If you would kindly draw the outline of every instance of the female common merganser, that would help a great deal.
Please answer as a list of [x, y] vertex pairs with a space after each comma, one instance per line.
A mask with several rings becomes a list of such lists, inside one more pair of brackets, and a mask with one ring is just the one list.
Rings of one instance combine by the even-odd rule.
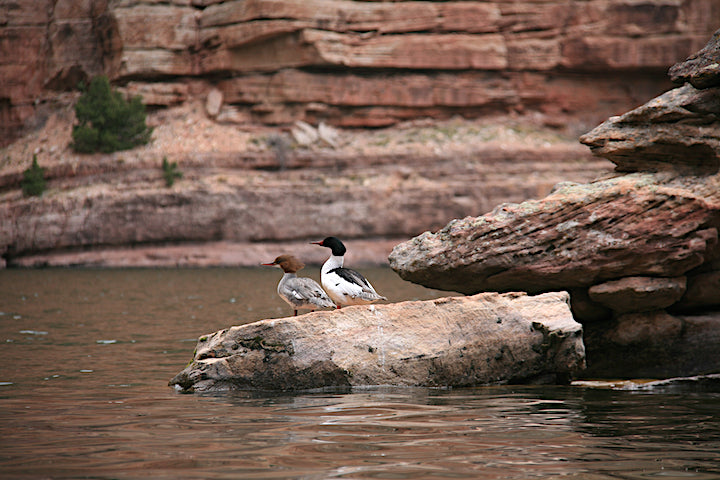
[[348, 268], [343, 268], [344, 256], [346, 249], [343, 243], [337, 237], [328, 237], [321, 241], [311, 243], [326, 247], [331, 249], [331, 255], [323, 265], [321, 271], [321, 283], [338, 308], [344, 305], [356, 305], [373, 303], [378, 300], [387, 300], [387, 298], [379, 295], [368, 281], [358, 272]]
[[298, 310], [303, 309], [312, 311], [317, 308], [328, 308], [335, 307], [335, 305], [318, 283], [310, 278], [304, 277], [297, 277], [296, 272], [304, 267], [303, 263], [295, 257], [291, 255], [280, 255], [271, 263], [264, 263], [261, 265], [272, 266], [279, 266], [285, 272], [278, 285], [277, 290], [279, 296], [289, 304], [294, 310], [294, 315], [297, 316]]

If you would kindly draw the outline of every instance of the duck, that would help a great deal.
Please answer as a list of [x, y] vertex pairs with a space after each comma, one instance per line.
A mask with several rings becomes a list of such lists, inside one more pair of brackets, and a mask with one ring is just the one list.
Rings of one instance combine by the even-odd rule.
[[293, 255], [284, 254], [277, 257], [273, 262], [261, 264], [265, 266], [278, 266], [283, 270], [284, 274], [278, 285], [277, 290], [279, 296], [293, 308], [294, 312], [294, 316], [298, 316], [298, 310], [308, 310], [313, 311], [318, 308], [335, 308], [336, 306], [328, 295], [319, 284], [310, 278], [297, 276], [297, 272], [302, 269], [305, 265]]
[[311, 243], [331, 249], [331, 255], [321, 268], [321, 284], [330, 297], [335, 303], [338, 309], [344, 306], [369, 304], [379, 300], [387, 300], [387, 298], [378, 294], [368, 280], [358, 272], [343, 266], [346, 248], [342, 242], [336, 237], [330, 236], [321, 241]]

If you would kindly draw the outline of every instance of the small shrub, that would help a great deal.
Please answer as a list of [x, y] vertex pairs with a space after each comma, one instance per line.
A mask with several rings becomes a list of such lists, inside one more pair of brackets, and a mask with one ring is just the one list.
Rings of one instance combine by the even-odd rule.
[[74, 126], [72, 134], [73, 140], [72, 146], [75, 151], [82, 153], [89, 153], [100, 152], [109, 153], [120, 150], [126, 150], [149, 142], [153, 130], [146, 125], [145, 107], [142, 103], [141, 97], [137, 96], [132, 98], [129, 102], [124, 99], [120, 93], [112, 89], [107, 76], [99, 76], [94, 78], [75, 106], [75, 111], [78, 124]]
[[24, 196], [38, 196], [42, 195], [46, 187], [46, 182], [44, 177], [45, 169], [39, 166], [37, 162], [37, 156], [33, 154], [33, 161], [32, 166], [27, 169], [23, 172], [23, 179], [21, 182], [21, 186]]
[[163, 174], [165, 181], [167, 187], [172, 187], [176, 179], [180, 179], [183, 175], [181, 171], [178, 170], [177, 162], [168, 163], [167, 157], [163, 157], [162, 166]]

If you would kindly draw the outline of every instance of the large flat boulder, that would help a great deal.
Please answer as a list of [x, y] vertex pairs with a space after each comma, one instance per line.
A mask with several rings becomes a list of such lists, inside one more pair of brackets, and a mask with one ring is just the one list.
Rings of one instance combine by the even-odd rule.
[[469, 297], [455, 297], [381, 305], [347, 307], [336, 311], [316, 312], [297, 317], [264, 320], [223, 330], [200, 338], [192, 362], [169, 382], [183, 392], [202, 392], [235, 389], [295, 390], [339, 386], [386, 385], [419, 386], [466, 386], [514, 382], [541, 383], [565, 382], [583, 369], [585, 362], [582, 328], [572, 317], [566, 292], [554, 292], [537, 296], [515, 293], [503, 294], [487, 293]]
[[702, 264], [716, 254], [720, 208], [720, 175], [701, 177], [677, 177], [666, 174], [637, 173], [581, 185], [564, 185], [544, 199], [500, 206], [486, 215], [453, 220], [444, 228], [434, 233], [427, 232], [395, 247], [389, 258], [391, 266], [402, 278], [428, 287], [470, 294], [486, 291], [520, 291], [537, 292], [585, 287], [628, 276], [677, 277]]

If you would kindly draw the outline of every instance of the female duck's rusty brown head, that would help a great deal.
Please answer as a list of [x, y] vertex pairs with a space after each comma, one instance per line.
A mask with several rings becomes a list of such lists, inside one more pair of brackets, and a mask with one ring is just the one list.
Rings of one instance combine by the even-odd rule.
[[270, 266], [279, 266], [286, 273], [295, 273], [301, 269], [306, 265], [294, 256], [285, 254], [277, 257], [273, 262], [269, 263], [264, 263], [261, 265]]

